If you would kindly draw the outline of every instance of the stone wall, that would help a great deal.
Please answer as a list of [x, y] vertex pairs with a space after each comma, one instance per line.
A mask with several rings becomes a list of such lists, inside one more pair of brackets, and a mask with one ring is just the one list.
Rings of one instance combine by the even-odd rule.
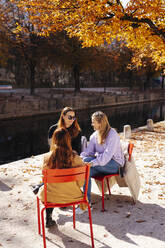
[[49, 113], [54, 112], [59, 112], [62, 108], [66, 106], [70, 106], [76, 109], [84, 109], [96, 107], [100, 106], [111, 106], [124, 104], [128, 104], [140, 102], [161, 100], [165, 100], [165, 92], [162, 91], [158, 92], [139, 93], [137, 92], [128, 92], [125, 94], [119, 94], [92, 92], [83, 92], [76, 95], [72, 92], [65, 92], [53, 93], [49, 91], [39, 94], [38, 95], [32, 96], [28, 94], [23, 94], [20, 92], [9, 97], [9, 96], [0, 95], [0, 119], [15, 117]]

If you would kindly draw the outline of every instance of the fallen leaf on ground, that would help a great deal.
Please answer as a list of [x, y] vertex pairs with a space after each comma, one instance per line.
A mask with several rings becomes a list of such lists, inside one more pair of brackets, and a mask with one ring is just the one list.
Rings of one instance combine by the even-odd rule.
[[135, 221], [138, 223], [147, 222], [145, 221], [147, 220], [145, 220], [140, 219]]
[[129, 211], [126, 215], [126, 218], [129, 218], [131, 214]]
[[104, 234], [104, 237], [108, 237], [108, 234]]

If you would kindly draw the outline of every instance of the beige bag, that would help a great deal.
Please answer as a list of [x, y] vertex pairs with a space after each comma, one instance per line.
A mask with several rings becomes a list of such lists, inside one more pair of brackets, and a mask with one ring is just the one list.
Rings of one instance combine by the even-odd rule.
[[126, 160], [125, 169], [124, 179], [126, 183], [127, 184], [131, 194], [135, 202], [139, 199], [138, 198], [140, 190], [140, 185], [141, 187], [140, 181], [140, 177], [138, 172], [136, 168], [135, 162], [133, 156], [131, 156], [131, 160], [130, 161]]
[[[123, 141], [121, 141], [121, 144], [122, 148], [125, 158], [126, 162], [125, 163], [125, 168], [124, 177], [116, 176], [109, 178], [109, 184], [111, 189], [116, 182], [120, 187], [128, 187], [133, 198], [133, 199], [135, 203], [138, 199], [139, 194], [140, 190], [140, 178], [137, 170], [136, 167], [134, 159], [132, 154], [130, 161], [129, 160], [128, 148], [129, 142]], [[96, 180], [95, 181], [100, 191], [101, 193], [102, 191], [102, 186], [100, 181]], [[105, 179], [104, 184], [104, 192], [106, 193], [108, 190], [107, 183]]]

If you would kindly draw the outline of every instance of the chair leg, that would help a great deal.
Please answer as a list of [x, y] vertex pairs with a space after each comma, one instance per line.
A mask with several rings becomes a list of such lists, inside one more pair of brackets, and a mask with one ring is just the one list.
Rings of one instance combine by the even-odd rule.
[[105, 211], [104, 206], [104, 178], [102, 181], [102, 210], [100, 211], [104, 212]]
[[109, 184], [109, 179], [107, 178], [106, 177], [108, 189], [109, 191], [109, 195], [111, 195], [111, 192]]
[[75, 205], [73, 205], [73, 227], [75, 230]]
[[91, 210], [89, 203], [88, 206], [88, 210], [89, 218], [90, 226], [91, 240], [92, 244], [92, 248], [94, 248], [94, 243], [93, 230], [92, 223]]
[[44, 248], [46, 248], [46, 242], [45, 231], [44, 218], [44, 210], [47, 208], [43, 208], [41, 211], [41, 215], [42, 227], [43, 241]]
[[40, 204], [38, 196], [37, 199], [37, 209], [38, 223], [38, 233], [41, 234], [41, 228], [40, 215]]

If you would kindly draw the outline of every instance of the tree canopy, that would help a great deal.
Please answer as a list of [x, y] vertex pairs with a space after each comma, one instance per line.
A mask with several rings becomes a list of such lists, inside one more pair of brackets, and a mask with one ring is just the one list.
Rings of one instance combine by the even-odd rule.
[[146, 56], [152, 57], [152, 60], [157, 63], [158, 67], [161, 67], [165, 62], [165, 24], [164, 5], [163, 0], [130, 0], [125, 7], [122, 5], [122, 1], [118, 0], [21, 0], [23, 1], [11, 0], [20, 4], [18, 5], [24, 8], [30, 15], [31, 20], [35, 25], [37, 31], [46, 36], [53, 32], [64, 30], [66, 30], [71, 37], [76, 36], [81, 40], [84, 47], [99, 46], [106, 43], [111, 44], [114, 39], [125, 40], [127, 46], [134, 49], [136, 48], [139, 53], [139, 58]]
[[[71, 69], [73, 72], [75, 84], [75, 90], [80, 91], [79, 78], [79, 73], [84, 70], [88, 70], [91, 68], [96, 69], [108, 67], [106, 61], [109, 54], [104, 48], [87, 47], [83, 47], [77, 37], [70, 38], [64, 30], [50, 33], [48, 37], [42, 36], [39, 35], [40, 25], [35, 25], [30, 17], [30, 12], [25, 8], [21, 8], [18, 4], [19, 2], [4, 0], [0, 0], [0, 57], [0, 63], [3, 65], [8, 63], [10, 58], [14, 66], [12, 68], [15, 73], [16, 82], [19, 86], [21, 84], [20, 77], [23, 70], [16, 70], [21, 67], [25, 68], [26, 74], [24, 74], [24, 79], [30, 83], [31, 93], [34, 93], [36, 83], [36, 72], [44, 66], [48, 68], [49, 66], [52, 67], [62, 66], [63, 68]], [[21, 71], [19, 74], [18, 71]]]

